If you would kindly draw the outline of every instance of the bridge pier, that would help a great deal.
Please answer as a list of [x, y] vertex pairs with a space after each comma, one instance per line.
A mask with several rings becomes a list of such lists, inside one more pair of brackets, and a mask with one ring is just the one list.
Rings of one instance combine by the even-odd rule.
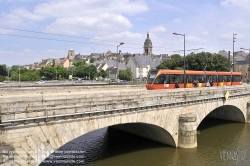
[[196, 115], [192, 114], [184, 114], [179, 116], [179, 126], [178, 143], [178, 147], [183, 148], [193, 148], [197, 147], [197, 142], [196, 121]]
[[246, 123], [250, 123], [250, 102], [248, 102], [247, 105], [246, 119]]

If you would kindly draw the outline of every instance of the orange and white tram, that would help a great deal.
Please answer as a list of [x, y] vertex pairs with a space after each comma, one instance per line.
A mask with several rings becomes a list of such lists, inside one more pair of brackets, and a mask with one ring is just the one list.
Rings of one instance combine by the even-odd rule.
[[[213, 82], [213, 86], [226, 86], [241, 85], [242, 83], [242, 73], [240, 72], [228, 72], [206, 71], [198, 71], [186, 70], [186, 88], [194, 88], [194, 86], [193, 82], [197, 80], [198, 86], [199, 87], [204, 87], [207, 81], [211, 81]], [[173, 89], [175, 86], [175, 81], [178, 80], [179, 89], [180, 88], [184, 88], [184, 71], [182, 70], [170, 70], [160, 69], [158, 70], [154, 69], [156, 70], [151, 70], [148, 74], [146, 85], [147, 90], [166, 89]]]

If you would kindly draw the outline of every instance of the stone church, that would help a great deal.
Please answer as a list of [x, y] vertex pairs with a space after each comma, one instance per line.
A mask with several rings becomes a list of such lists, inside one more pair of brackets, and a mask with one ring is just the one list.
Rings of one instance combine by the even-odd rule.
[[144, 43], [144, 55], [147, 56], [151, 56], [149, 57], [154, 58], [154, 56], [152, 52], [152, 47], [153, 49], [151, 39], [149, 37], [149, 33], [147, 33], [147, 37]]

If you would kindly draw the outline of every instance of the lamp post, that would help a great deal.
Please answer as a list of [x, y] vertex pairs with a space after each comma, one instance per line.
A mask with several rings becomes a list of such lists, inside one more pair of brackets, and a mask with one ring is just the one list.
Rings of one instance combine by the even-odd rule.
[[117, 54], [116, 52], [117, 56], [117, 69], [118, 67], [118, 47], [124, 44], [124, 42], [121, 42], [117, 47]]
[[179, 35], [184, 37], [184, 88], [186, 88], [186, 72], [185, 69], [186, 71], [185, 67], [186, 69], [185, 60], [185, 34], [179, 34], [175, 32], [172, 34], [177, 35]]
[[235, 38], [236, 40], [235, 35], [238, 35], [233, 33], [233, 73], [234, 71], [234, 48]]
[[56, 70], [56, 81], [57, 79], [57, 68], [55, 68]]
[[7, 66], [8, 72], [8, 82], [10, 82], [9, 72], [10, 68], [8, 67]]
[[72, 83], [73, 81], [74, 69], [73, 65], [72, 68]]
[[248, 71], [247, 69], [248, 73], [248, 78], [247, 82], [249, 85], [250, 77], [250, 49], [246, 49], [241, 47], [240, 49], [243, 50], [248, 50], [249, 52], [248, 56], [249, 60], [248, 65]]
[[20, 65], [19, 67], [19, 86], [20, 84]]

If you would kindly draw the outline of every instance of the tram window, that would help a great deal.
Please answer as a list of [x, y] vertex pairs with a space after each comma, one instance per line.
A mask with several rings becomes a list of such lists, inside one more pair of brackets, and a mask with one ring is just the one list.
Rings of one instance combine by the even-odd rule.
[[242, 77], [240, 76], [232, 76], [232, 81], [235, 82], [241, 82]]
[[225, 76], [226, 83], [227, 82], [231, 82], [231, 75], [229, 76]]
[[191, 80], [193, 80], [191, 75], [186, 75], [187, 83], [192, 83], [193, 81]]
[[181, 74], [177, 74], [175, 75], [169, 75], [170, 81], [171, 85], [172, 84], [178, 79], [179, 83], [183, 83], [184, 82], [183, 75]]
[[190, 77], [189, 76], [190, 80], [188, 81], [193, 82], [198, 80], [199, 83], [204, 83], [205, 82], [205, 78], [204, 75], [189, 75]]
[[231, 76], [223, 76], [219, 75], [218, 78], [218, 82], [231, 82]]
[[215, 82], [217, 82], [217, 75], [213, 75], [212, 77], [212, 81]]
[[148, 84], [151, 84], [153, 81], [158, 71], [151, 71], [147, 80]]
[[218, 76], [214, 75], [209, 75], [205, 76], [207, 77], [207, 82], [209, 80], [210, 81], [217, 82], [217, 78], [216, 77]]
[[158, 76], [155, 81], [154, 84], [165, 84], [163, 83], [169, 84], [169, 76], [164, 74], [162, 74]]
[[223, 82], [223, 76], [220, 76], [219, 74], [218, 78], [218, 82]]

